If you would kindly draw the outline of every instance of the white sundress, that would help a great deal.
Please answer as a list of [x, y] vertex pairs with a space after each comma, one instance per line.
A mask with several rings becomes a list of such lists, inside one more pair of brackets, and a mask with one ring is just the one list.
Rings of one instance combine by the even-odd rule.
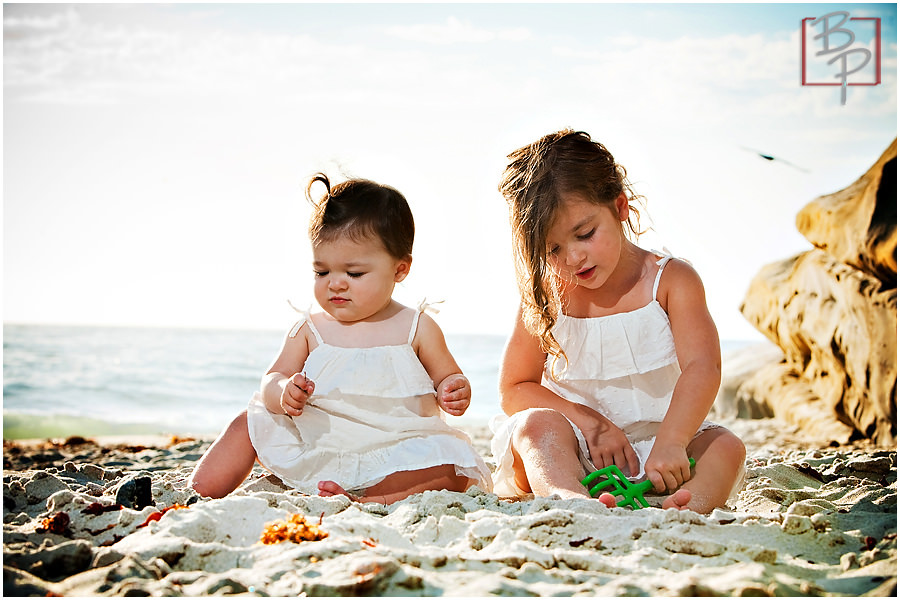
[[333, 480], [352, 493], [362, 491], [376, 484], [392, 473], [449, 464], [455, 465], [457, 474], [466, 476], [487, 492], [491, 490], [490, 470], [473, 447], [467, 434], [446, 424], [437, 400], [433, 383], [411, 346], [424, 303], [416, 310], [404, 310], [394, 318], [408, 318], [409, 312], [414, 312], [407, 344], [362, 348], [333, 346], [323, 340], [308, 313], [294, 327], [289, 335], [294, 338], [305, 321], [319, 343], [310, 353], [304, 366], [308, 378], [315, 382], [315, 390], [300, 416], [294, 417], [268, 412], [258, 391], [247, 406], [250, 438], [261, 464], [288, 484], [305, 493], [318, 494], [318, 481]]
[[[592, 318], [572, 318], [561, 313], [552, 331], [568, 359], [568, 363], [561, 359], [555, 363], [548, 355], [541, 384], [567, 400], [593, 408], [624, 431], [640, 461], [640, 471], [630, 479], [637, 480], [644, 476], [644, 465], [650, 453], [659, 427], [668, 410], [675, 384], [681, 374], [668, 315], [656, 299], [661, 273], [672, 256], [665, 256], [657, 263], [659, 267], [654, 284], [651, 301], [646, 305], [633, 311]], [[515, 486], [512, 449], [512, 435], [528, 409], [510, 416], [498, 415], [491, 420], [492, 439], [491, 446], [497, 468], [493, 475], [495, 493], [501, 496], [517, 496], [527, 493]], [[587, 443], [581, 430], [570, 421], [579, 443], [579, 457], [586, 474], [596, 469], [590, 458]], [[718, 426], [713, 422], [703, 421], [697, 433]], [[556, 381], [550, 374], [555, 369]]]

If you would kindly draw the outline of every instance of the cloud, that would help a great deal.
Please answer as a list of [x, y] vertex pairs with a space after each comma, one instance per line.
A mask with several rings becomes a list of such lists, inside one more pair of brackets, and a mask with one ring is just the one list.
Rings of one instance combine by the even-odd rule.
[[[137, 98], [198, 102], [213, 101], [218, 105], [265, 97], [268, 102], [284, 106], [332, 108], [346, 104], [363, 111], [377, 107], [430, 109], [500, 101], [491, 64], [482, 64], [483, 56], [452, 54], [431, 50], [432, 46], [400, 49], [383, 44], [384, 32], [371, 28], [348, 43], [329, 34], [280, 33], [209, 28], [167, 27], [165, 21], [137, 19], [126, 11], [116, 13], [117, 19], [101, 18], [95, 14], [84, 16], [71, 7], [51, 14], [8, 16], [3, 23], [6, 31], [4, 91], [8, 102], [32, 102], [76, 105], [125, 103]], [[425, 35], [431, 42], [510, 40], [526, 39], [530, 34], [524, 29], [490, 31], [473, 27], [451, 17], [445, 25], [393, 29], [396, 36]], [[482, 90], [477, 96], [463, 93], [468, 89]]]
[[385, 31], [388, 35], [407, 41], [432, 44], [467, 44], [484, 43], [497, 41], [516, 42], [526, 41], [532, 38], [530, 30], [524, 27], [494, 30], [480, 28], [451, 16], [442, 24], [421, 24], [389, 27]]
[[[360, 46], [320, 44], [307, 35], [240, 33], [164, 28], [161, 23], [145, 26], [140, 19], [124, 19], [117, 22], [83, 19], [70, 7], [65, 11], [37, 16], [13, 16], [4, 18], [4, 90], [7, 100], [63, 103], [112, 103], [135, 94], [149, 96], [198, 96], [252, 95], [286, 85], [296, 86], [301, 82], [310, 82], [323, 75], [329, 61], [349, 60], [364, 53]], [[316, 83], [307, 83], [307, 88], [314, 88]]]
[[20, 16], [8, 16], [4, 18], [4, 36], [6, 40], [27, 38], [42, 33], [58, 31], [62, 29], [71, 22], [78, 19], [77, 13], [71, 7], [64, 11], [50, 14], [36, 14]]
[[593, 95], [606, 110], [620, 110], [634, 118], [642, 114], [646, 123], [658, 123], [673, 131], [679, 129], [679, 115], [690, 115], [690, 127], [734, 127], [736, 123], [757, 121], [763, 123], [794, 119], [807, 124], [810, 113], [825, 119], [852, 116], [866, 117], [895, 110], [896, 89], [895, 58], [883, 59], [883, 86], [855, 92], [866, 97], [866, 102], [841, 107], [839, 98], [826, 90], [800, 86], [799, 30], [789, 34], [760, 34], [681, 37], [675, 40], [619, 38], [604, 48], [586, 47], [571, 44], [554, 47], [554, 54], [569, 72], [570, 93]]
[[[190, 26], [191, 19], [182, 18], [180, 27], [168, 26], [164, 20], [138, 19], [132, 11], [119, 8], [115, 19], [103, 19], [72, 6], [32, 14], [20, 9], [5, 17], [4, 87], [7, 101], [54, 102], [68, 104], [107, 104], [139, 97], [223, 103], [264, 98], [273, 105], [326, 108], [348, 105], [361, 112], [438, 109], [496, 111], [511, 101], [520, 106], [580, 104], [593, 96], [606, 111], [620, 110], [631, 119], [643, 114], [652, 123], [688, 111], [698, 124], [715, 125], [749, 117], [802, 115], [812, 107], [819, 115], [833, 115], [842, 108], [820, 90], [799, 94], [799, 30], [787, 35], [768, 34], [701, 36], [661, 39], [626, 33], [605, 38], [544, 34], [538, 37], [526, 27], [489, 28], [450, 16], [440, 23], [361, 29], [350, 44], [325, 33], [282, 33]], [[896, 96], [896, 79], [886, 59], [884, 89], [875, 91], [867, 109], [890, 110], [890, 100]], [[484, 53], [485, 43], [530, 41], [517, 46], [516, 61], [499, 52]], [[386, 36], [414, 43], [400, 47], [384, 43]]]

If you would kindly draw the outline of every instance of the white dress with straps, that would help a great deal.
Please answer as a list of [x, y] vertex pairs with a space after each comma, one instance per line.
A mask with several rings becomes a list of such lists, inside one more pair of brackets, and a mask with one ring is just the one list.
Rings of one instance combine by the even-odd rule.
[[319, 344], [310, 352], [304, 367], [307, 377], [315, 382], [315, 390], [300, 417], [268, 412], [258, 391], [247, 406], [250, 437], [261, 464], [288, 484], [305, 493], [318, 494], [318, 481], [333, 480], [349, 491], [363, 491], [395, 472], [421, 469], [446, 464], [455, 464], [457, 474], [467, 476], [486, 491], [491, 491], [490, 471], [465, 433], [446, 424], [436, 399], [434, 385], [411, 345], [424, 304], [418, 310], [408, 309], [393, 317], [403, 319], [414, 313], [407, 344], [361, 348], [333, 346], [323, 339], [308, 313], [288, 334], [294, 337], [306, 322]]
[[[650, 302], [642, 307], [632, 311], [591, 318], [574, 318], [561, 313], [552, 332], [568, 358], [555, 361], [548, 355], [541, 384], [567, 400], [594, 409], [622, 429], [640, 459], [640, 472], [630, 479], [640, 479], [644, 474], [644, 466], [654, 442], [656, 434], [667, 412], [675, 385], [681, 372], [676, 355], [674, 339], [667, 314], [657, 299], [660, 277], [671, 256], [662, 256], [656, 277]], [[526, 409], [511, 416], [497, 415], [490, 424], [494, 434], [491, 445], [497, 467], [493, 475], [495, 493], [501, 496], [516, 496], [526, 493], [515, 485], [512, 463], [512, 436]], [[579, 445], [579, 458], [586, 473], [597, 470], [590, 458], [587, 443], [581, 430], [572, 422]], [[718, 425], [704, 420], [697, 433]]]

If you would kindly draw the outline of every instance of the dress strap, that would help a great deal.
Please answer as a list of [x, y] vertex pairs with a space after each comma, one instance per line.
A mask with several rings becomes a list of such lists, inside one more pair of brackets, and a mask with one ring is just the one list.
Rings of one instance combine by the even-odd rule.
[[303, 317], [295, 323], [289, 333], [289, 337], [295, 338], [304, 323], [308, 323], [308, 324], [318, 343], [320, 344], [324, 343], [320, 334], [313, 323], [310, 312], [310, 308], [303, 310], [296, 308], [288, 299], [288, 303], [293, 310], [303, 315]]
[[423, 299], [416, 308], [408, 338], [408, 344], [412, 344], [414, 338], [417, 330], [418, 322], [420, 316], [425, 310], [436, 314], [440, 310], [433, 305], [442, 303], [444, 301], [438, 301], [430, 303], [425, 299]]
[[663, 257], [655, 263], [659, 266], [654, 283], [652, 295], [652, 300], [656, 300], [657, 298], [658, 289], [662, 273], [665, 265], [675, 257], [664, 246], [663, 251], [651, 250], [653, 254]]

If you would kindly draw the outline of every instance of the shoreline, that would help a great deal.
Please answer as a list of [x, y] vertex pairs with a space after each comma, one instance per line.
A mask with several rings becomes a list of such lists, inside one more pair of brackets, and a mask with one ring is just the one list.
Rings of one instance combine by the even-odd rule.
[[[175, 434], [185, 437], [216, 436], [242, 410], [259, 386], [259, 378], [277, 348], [280, 336], [270, 343], [261, 341], [254, 336], [224, 336], [223, 354], [233, 358], [234, 365], [227, 384], [215, 378], [227, 373], [213, 370], [198, 378], [210, 387], [202, 398], [188, 391], [183, 378], [170, 379], [165, 367], [155, 367], [149, 370], [129, 359], [117, 367], [117, 374], [104, 384], [105, 390], [114, 389], [126, 378], [138, 386], [147, 386], [158, 391], [140, 401], [122, 400], [114, 393], [82, 387], [84, 373], [67, 367], [56, 375], [67, 381], [69, 394], [75, 405], [53, 403], [47, 399], [60, 392], [52, 382], [33, 380], [34, 374], [40, 372], [40, 365], [27, 361], [19, 365], [13, 356], [27, 347], [28, 336], [10, 339], [10, 359], [6, 374], [7, 392], [4, 407], [4, 440], [42, 440], [48, 438], [63, 440], [74, 435], [97, 439], [120, 435], [147, 436]], [[452, 426], [487, 424], [494, 415], [501, 414], [498, 387], [498, 362], [507, 336], [489, 336], [493, 341], [484, 344], [484, 336], [461, 335], [456, 352], [461, 358], [460, 367], [469, 375], [475, 396], [472, 404], [462, 417], [447, 417], [447, 422]], [[190, 352], [197, 345], [210, 342], [207, 336], [188, 337], [184, 341], [187, 349], [172, 351], [170, 369], [180, 364], [190, 373], [205, 373], [208, 368], [193, 360], [203, 352]], [[171, 337], [171, 331], [147, 328], [149, 337], [132, 340], [110, 339], [110, 356], [134, 345], [142, 351], [152, 351], [155, 336]], [[747, 340], [722, 340], [723, 373], [727, 372], [733, 355], [763, 342]], [[71, 344], [77, 349], [93, 341], [88, 327], [84, 336], [75, 338]], [[159, 408], [151, 414], [142, 412], [151, 400]], [[34, 334], [37, 339], [53, 337], [51, 331]], [[90, 410], [78, 410], [81, 403], [94, 407]], [[78, 356], [71, 348], [67, 356]]]
[[[705, 515], [652, 508], [638, 510], [602, 508], [597, 501], [532, 498], [508, 501], [473, 487], [465, 493], [438, 491], [418, 494], [389, 506], [298, 494], [258, 467], [233, 494], [219, 500], [201, 499], [184, 485], [194, 464], [213, 438], [107, 437], [80, 444], [46, 440], [4, 441], [4, 595], [299, 595], [476, 596], [499, 595], [869, 595], [890, 597], [896, 594], [896, 450], [857, 444], [830, 448], [803, 438], [789, 426], [766, 420], [726, 422], [748, 445], [747, 480], [734, 506]], [[264, 528], [297, 513], [326, 536], [322, 540], [260, 544]], [[133, 508], [108, 508], [122, 498], [139, 498], [134, 484], [144, 484], [150, 492], [149, 505]], [[464, 427], [482, 454], [489, 443], [487, 427]]]

